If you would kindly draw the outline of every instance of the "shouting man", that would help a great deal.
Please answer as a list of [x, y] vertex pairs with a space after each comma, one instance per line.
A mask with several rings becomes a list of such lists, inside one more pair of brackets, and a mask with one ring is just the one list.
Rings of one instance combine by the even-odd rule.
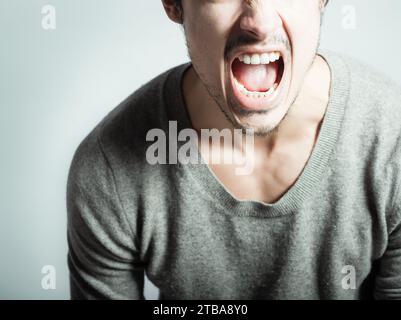
[[[385, 77], [348, 57], [319, 50], [320, 26], [327, 3], [323, 0], [162, 0], [164, 9], [171, 20], [183, 26], [191, 62], [162, 74], [137, 91], [103, 119], [78, 148], [70, 169], [67, 198], [69, 255], [72, 299], [143, 299], [144, 273], [159, 288], [162, 299], [401, 299], [401, 90]], [[206, 128], [215, 132], [240, 130], [242, 139], [253, 136], [252, 150], [244, 154], [252, 162], [252, 171], [238, 176], [236, 163], [210, 162], [208, 148], [214, 153], [244, 155], [241, 145], [214, 143], [200, 137]], [[164, 133], [165, 148], [157, 148], [155, 157], [173, 153], [170, 143], [182, 148], [194, 134], [196, 142], [185, 150], [200, 155], [200, 163], [149, 161], [148, 152], [156, 137], [152, 130]], [[174, 127], [179, 136], [168, 133]]]

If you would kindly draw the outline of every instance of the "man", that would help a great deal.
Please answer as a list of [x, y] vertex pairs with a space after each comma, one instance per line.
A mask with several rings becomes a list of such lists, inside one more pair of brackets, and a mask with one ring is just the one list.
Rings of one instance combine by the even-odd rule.
[[[183, 26], [192, 63], [170, 70], [144, 86], [115, 109], [94, 129], [77, 150], [70, 171], [68, 186], [68, 232], [72, 298], [143, 299], [144, 273], [159, 288], [161, 299], [401, 299], [401, 122], [401, 90], [388, 79], [353, 60], [336, 54], [318, 51], [321, 20], [326, 3], [320, 0], [284, 1], [264, 0], [162, 0], [169, 19]], [[198, 164], [184, 163], [153, 164], [146, 155], [151, 145], [148, 134], [153, 128], [167, 133], [174, 122], [178, 133], [191, 128], [198, 133], [205, 129], [240, 130], [245, 136], [254, 133], [253, 151], [245, 155], [254, 163], [252, 169], [247, 175], [237, 175], [237, 164], [210, 163], [206, 151], [211, 142], [198, 138], [199, 153], [205, 161]], [[244, 150], [235, 145], [221, 147], [231, 149], [242, 155]]]

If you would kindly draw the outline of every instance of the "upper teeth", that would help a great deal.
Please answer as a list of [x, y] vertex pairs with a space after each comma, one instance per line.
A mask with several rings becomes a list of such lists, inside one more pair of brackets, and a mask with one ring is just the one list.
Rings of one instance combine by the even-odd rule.
[[258, 65], [261, 64], [269, 64], [270, 62], [274, 62], [280, 59], [281, 55], [280, 52], [271, 52], [273, 53], [268, 53], [258, 54], [256, 53], [251, 55], [247, 54], [241, 55], [238, 59], [242, 62], [246, 64]]

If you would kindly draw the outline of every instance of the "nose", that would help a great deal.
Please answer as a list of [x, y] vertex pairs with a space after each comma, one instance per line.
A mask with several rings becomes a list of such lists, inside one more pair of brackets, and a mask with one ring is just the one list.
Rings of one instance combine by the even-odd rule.
[[256, 39], [261, 41], [265, 39], [275, 30], [279, 28], [283, 25], [281, 18], [273, 4], [271, 0], [244, 0], [244, 11], [240, 19], [240, 26], [241, 30], [250, 34]]

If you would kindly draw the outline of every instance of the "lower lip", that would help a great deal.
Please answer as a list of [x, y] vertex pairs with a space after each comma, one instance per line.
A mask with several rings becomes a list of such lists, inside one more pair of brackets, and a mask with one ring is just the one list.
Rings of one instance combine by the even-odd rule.
[[230, 65], [230, 72], [231, 84], [234, 94], [242, 109], [250, 111], [256, 111], [269, 110], [273, 109], [276, 105], [279, 98], [279, 94], [281, 91], [282, 85], [284, 81], [285, 69], [284, 69], [282, 77], [280, 82], [278, 86], [273, 93], [266, 97], [254, 97], [248, 96], [242, 92], [240, 90], [235, 82], [235, 78]]

